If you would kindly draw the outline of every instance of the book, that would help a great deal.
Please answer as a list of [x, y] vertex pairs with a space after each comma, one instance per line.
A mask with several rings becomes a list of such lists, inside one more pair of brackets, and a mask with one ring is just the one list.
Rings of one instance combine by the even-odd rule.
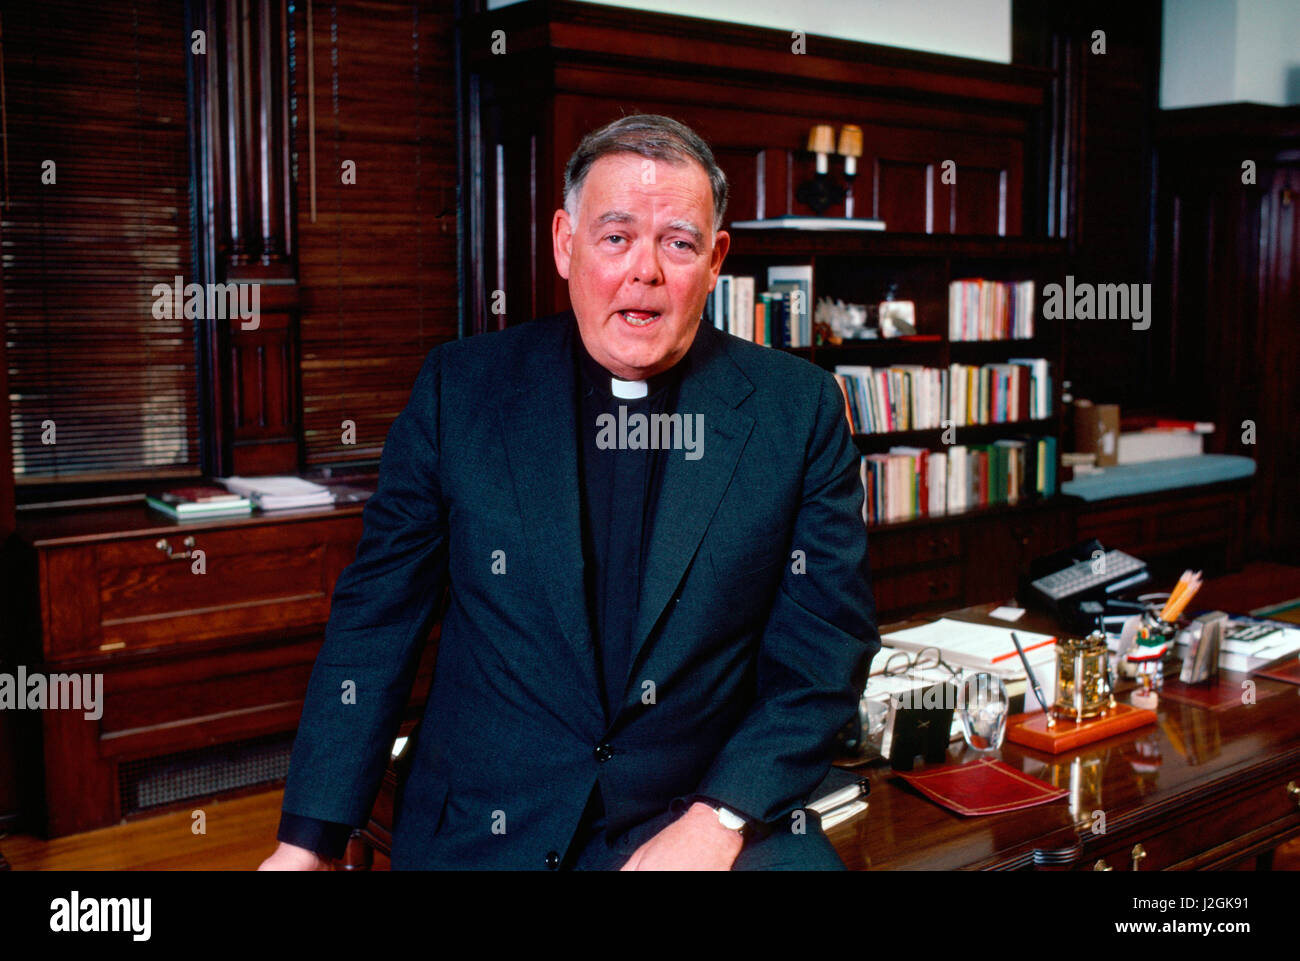
[[224, 488], [211, 485], [200, 485], [173, 489], [160, 493], [159, 499], [171, 505], [208, 504], [240, 500], [240, 495], [231, 492]]
[[732, 282], [733, 307], [732, 334], [752, 342], [755, 338], [755, 278], [747, 276], [735, 276]]
[[176, 519], [206, 518], [220, 516], [246, 515], [252, 512], [252, 503], [249, 499], [236, 496], [229, 500], [217, 500], [200, 502], [188, 501], [164, 501], [163, 497], [146, 496], [146, 502], [149, 507]]
[[[811, 324], [814, 301], [813, 267], [809, 264], [770, 266], [767, 272], [767, 285], [769, 290], [785, 293], [791, 306], [789, 323], [790, 337], [784, 346], [795, 347], [806, 347], [812, 344], [812, 331]], [[797, 304], [788, 296], [796, 292], [800, 295]]]
[[1117, 464], [1128, 464], [1173, 459], [1204, 454], [1204, 434], [1190, 430], [1151, 428], [1137, 431], [1121, 431], [1118, 439]]

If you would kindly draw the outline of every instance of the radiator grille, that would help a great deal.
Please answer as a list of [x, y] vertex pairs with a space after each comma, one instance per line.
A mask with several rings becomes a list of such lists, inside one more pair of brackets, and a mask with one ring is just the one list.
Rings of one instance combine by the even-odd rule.
[[127, 815], [191, 799], [211, 796], [246, 787], [283, 780], [287, 775], [294, 734], [270, 735], [127, 762], [118, 766], [118, 780], [122, 814]]

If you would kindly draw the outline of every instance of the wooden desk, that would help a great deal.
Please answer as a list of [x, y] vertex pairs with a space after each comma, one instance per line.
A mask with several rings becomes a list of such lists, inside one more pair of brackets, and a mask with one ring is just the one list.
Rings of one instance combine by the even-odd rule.
[[[1056, 757], [1007, 743], [999, 755], [1013, 767], [1071, 791], [1065, 800], [1006, 814], [964, 818], [924, 798], [884, 766], [865, 768], [871, 784], [870, 810], [827, 833], [846, 864], [853, 869], [1100, 869], [1131, 870], [1136, 845], [1146, 852], [1138, 870], [1223, 868], [1253, 857], [1266, 867], [1275, 847], [1300, 833], [1300, 796], [1287, 790], [1300, 784], [1300, 688], [1257, 677], [1257, 703], [1212, 711], [1161, 697], [1157, 723]], [[985, 616], [996, 604], [967, 608], [946, 616], [1006, 626]], [[1052, 622], [1028, 612], [1016, 625], [1053, 634]], [[961, 742], [949, 748], [950, 759], [970, 756]], [[1104, 812], [1106, 833], [1094, 833], [1097, 811]], [[1229, 673], [1225, 678], [1238, 686], [1247, 676]], [[882, 627], [883, 634], [920, 621]]]
[[[1134, 846], [1142, 845], [1141, 870], [1223, 868], [1253, 857], [1266, 867], [1276, 846], [1300, 834], [1300, 796], [1287, 790], [1300, 784], [1300, 696], [1297, 687], [1261, 678], [1256, 679], [1257, 704], [1214, 711], [1161, 698], [1158, 723], [1056, 757], [1008, 743], [999, 754], [1009, 765], [1072, 791], [1065, 800], [1006, 814], [964, 819], [923, 797], [884, 766], [859, 768], [871, 781], [870, 810], [826, 832], [846, 865], [855, 870], [1041, 869], [1046, 870], [1093, 869], [1098, 865], [1130, 871]], [[369, 868], [373, 849], [389, 855], [396, 772], [389, 765], [368, 827], [355, 833], [342, 867], [351, 869]], [[986, 616], [995, 603], [957, 610], [943, 616], [1007, 626]], [[1056, 633], [1052, 621], [1029, 612], [1016, 624], [1028, 630]], [[882, 633], [925, 622], [916, 619], [882, 627]], [[1092, 833], [1098, 811], [1105, 813], [1105, 833]], [[964, 742], [949, 747], [952, 760], [963, 758]], [[1247, 676], [1227, 674], [1235, 686]]]

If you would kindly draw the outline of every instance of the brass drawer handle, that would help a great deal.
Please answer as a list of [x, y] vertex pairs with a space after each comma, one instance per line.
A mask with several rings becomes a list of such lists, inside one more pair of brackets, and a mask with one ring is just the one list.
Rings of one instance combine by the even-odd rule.
[[1300, 807], [1300, 784], [1293, 780], [1286, 785], [1286, 792], [1291, 799]]
[[1141, 861], [1147, 857], [1147, 853], [1143, 845], [1139, 843], [1133, 847], [1131, 852], [1132, 870], [1137, 871]]
[[156, 549], [166, 554], [169, 559], [176, 559], [178, 560], [190, 558], [197, 542], [193, 536], [188, 536], [184, 539], [183, 544], [185, 551], [181, 553], [177, 553], [166, 538], [159, 539], [155, 545]]
[[1108, 865], [1104, 859], [1100, 859], [1093, 865], [1093, 871], [1112, 871], [1115, 869]]

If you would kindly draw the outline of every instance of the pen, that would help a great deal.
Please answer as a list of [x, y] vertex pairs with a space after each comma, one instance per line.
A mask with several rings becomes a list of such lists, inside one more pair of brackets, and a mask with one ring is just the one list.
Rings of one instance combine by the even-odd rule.
[[1040, 685], [1028, 661], [1023, 648], [1015, 632], [1011, 631], [1011, 637], [1019, 654], [1026, 671], [1029, 681], [1037, 698], [1042, 706], [1044, 711], [1048, 711], [1049, 707], [1047, 704]]

